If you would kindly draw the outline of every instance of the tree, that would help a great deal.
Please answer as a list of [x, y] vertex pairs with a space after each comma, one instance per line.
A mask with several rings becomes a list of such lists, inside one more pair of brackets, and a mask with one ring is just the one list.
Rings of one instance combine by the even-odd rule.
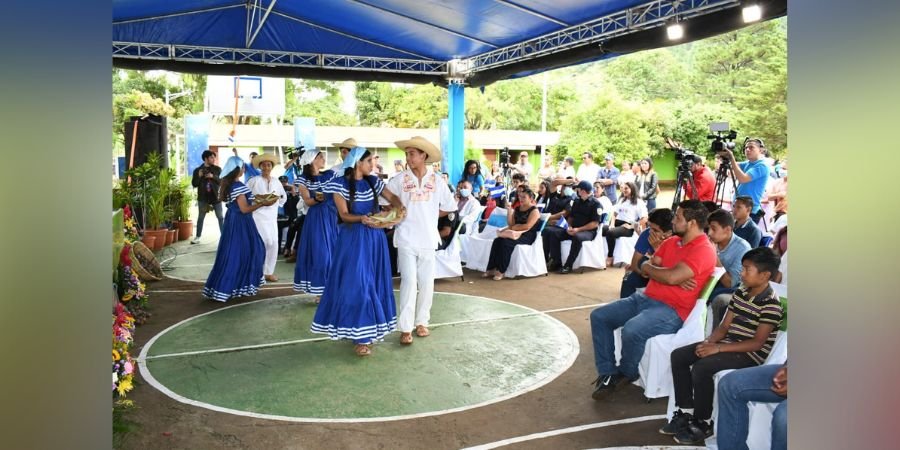
[[286, 79], [285, 84], [285, 115], [284, 119], [286, 123], [293, 123], [293, 117], [314, 117], [317, 124], [325, 126], [352, 126], [357, 124], [356, 118], [343, 111], [341, 107], [342, 97], [337, 83], [327, 81], [299, 79]]
[[645, 126], [645, 121], [640, 112], [638, 104], [625, 102], [613, 88], [599, 94], [592, 105], [586, 109], [574, 113], [566, 117], [561, 130], [562, 136], [553, 152], [556, 160], [569, 156], [575, 157], [584, 152], [590, 152], [596, 160], [601, 160], [606, 153], [612, 153], [619, 160], [623, 159], [632, 160], [647, 156], [649, 151], [650, 134]]
[[670, 100], [677, 100], [692, 96], [687, 84], [688, 76], [685, 61], [679, 59], [668, 49], [656, 49], [616, 58], [608, 62], [604, 71], [609, 81], [628, 99], [641, 101]]

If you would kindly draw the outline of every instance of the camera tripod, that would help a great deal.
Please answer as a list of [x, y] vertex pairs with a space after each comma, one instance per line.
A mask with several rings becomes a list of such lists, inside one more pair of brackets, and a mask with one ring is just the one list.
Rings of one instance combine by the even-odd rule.
[[682, 200], [685, 180], [687, 181], [690, 194], [690, 198], [694, 199], [698, 198], [698, 193], [692, 173], [689, 168], [678, 165], [675, 192], [671, 209], [674, 211]]
[[735, 156], [729, 154], [729, 156], [722, 158], [722, 162], [716, 172], [716, 182], [714, 192], [714, 200], [719, 208], [723, 205], [726, 183], [730, 177], [732, 188], [732, 192], [736, 192], [736, 180], [731, 163], [731, 159]]

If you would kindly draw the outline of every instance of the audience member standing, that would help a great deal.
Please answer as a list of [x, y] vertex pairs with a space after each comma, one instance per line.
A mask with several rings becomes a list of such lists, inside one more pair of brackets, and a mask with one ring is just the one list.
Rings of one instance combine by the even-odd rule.
[[[259, 169], [253, 165], [253, 161], [258, 155], [258, 153], [254, 151], [249, 154], [250, 162], [244, 162], [243, 165], [244, 171], [243, 180], [245, 184], [252, 178], [261, 174]], [[232, 148], [233, 156], [239, 156], [236, 148]]]
[[702, 159], [695, 154], [692, 159], [691, 168], [691, 172], [697, 192], [695, 194], [687, 182], [682, 185], [685, 199], [697, 199], [701, 201], [714, 201], [715, 193], [715, 185], [716, 183], [715, 176], [710, 169], [704, 165]]
[[206, 149], [202, 154], [203, 164], [199, 166], [193, 171], [192, 182], [192, 186], [197, 188], [197, 198], [198, 208], [197, 229], [195, 238], [191, 240], [191, 244], [199, 244], [203, 229], [204, 219], [210, 209], [214, 209], [221, 234], [224, 220], [222, 206], [220, 202], [219, 192], [221, 168], [214, 164], [217, 158], [216, 153]]
[[612, 154], [607, 154], [605, 157], [605, 167], [598, 170], [597, 179], [603, 185], [606, 196], [613, 202], [616, 202], [617, 198], [616, 192], [618, 185], [618, 178], [620, 174], [619, 170], [614, 165], [614, 158]]
[[748, 160], [738, 163], [731, 152], [719, 153], [727, 157], [738, 183], [736, 197], [745, 196], [752, 198], [751, 220], [756, 224], [765, 213], [761, 207], [761, 203], [769, 176], [770, 168], [762, 158], [766, 146], [761, 139], [746, 139], [744, 146], [744, 154]]
[[646, 158], [639, 161], [640, 172], [635, 183], [638, 191], [638, 197], [645, 201], [647, 210], [651, 211], [656, 208], [656, 200], [658, 193], [658, 184], [659, 180], [657, 174], [653, 168], [653, 163], [650, 158]]
[[519, 159], [517, 163], [512, 166], [513, 171], [519, 173], [523, 175], [526, 181], [530, 180], [532, 173], [534, 172], [532, 164], [528, 160], [528, 153], [523, 151], [519, 155]]
[[598, 180], [598, 174], [600, 170], [599, 166], [593, 162], [593, 158], [592, 153], [586, 152], [582, 154], [582, 163], [579, 167], [575, 176], [574, 182], [579, 182], [584, 180], [592, 183]]

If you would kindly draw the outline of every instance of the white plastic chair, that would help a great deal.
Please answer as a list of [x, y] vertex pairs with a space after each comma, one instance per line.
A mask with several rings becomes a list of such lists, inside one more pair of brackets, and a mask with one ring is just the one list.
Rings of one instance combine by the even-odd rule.
[[461, 223], [465, 224], [466, 229], [466, 233], [457, 235], [456, 239], [459, 239], [460, 253], [460, 258], [462, 262], [466, 262], [466, 250], [468, 245], [468, 241], [471, 236], [478, 234], [477, 223], [479, 218], [484, 210], [485, 207], [477, 204], [469, 214], [461, 219]]
[[459, 233], [465, 222], [460, 221], [448, 246], [444, 249], [435, 251], [434, 279], [457, 277], [464, 281], [461, 261], [460, 256], [460, 250]]
[[547, 270], [542, 241], [541, 237], [541, 233], [546, 225], [549, 214], [545, 213], [541, 217], [541, 227], [539, 228], [538, 235], [534, 242], [528, 245], [516, 245], [511, 256], [510, 263], [503, 276], [511, 278], [518, 276], [532, 277], [547, 274]]
[[[606, 256], [608, 252], [607, 243], [605, 237], [598, 228], [597, 234], [593, 240], [583, 242], [581, 251], [575, 260], [572, 269], [577, 269], [587, 267], [599, 269], [606, 269]], [[563, 261], [567, 261], [571, 248], [572, 243], [569, 239], [560, 243], [561, 257]]]
[[[501, 228], [488, 224], [484, 228], [481, 233], [475, 233], [475, 228], [468, 236], [464, 245], [462, 260], [466, 262], [466, 268], [473, 270], [482, 272], [486, 271], [488, 260], [489, 262], [490, 249], [493, 241], [497, 236], [497, 231]], [[506, 210], [502, 208], [495, 208], [490, 216], [496, 216], [501, 215], [506, 218]]]
[[[724, 268], [716, 267], [701, 292], [699, 297], [690, 313], [679, 331], [673, 334], [665, 334], [654, 336], [647, 340], [644, 352], [638, 367], [640, 378], [633, 383], [644, 388], [644, 395], [648, 400], [661, 397], [671, 396], [673, 388], [671, 369], [671, 352], [675, 349], [691, 343], [701, 341], [704, 336], [707, 306], [707, 300], [717, 282], [725, 272]], [[614, 331], [616, 349], [621, 347], [621, 329]]]
[[632, 234], [632, 236], [625, 236], [617, 238], [615, 242], [615, 247], [613, 251], [613, 264], [618, 264], [622, 263], [626, 264], [630, 264], [634, 253], [634, 248], [640, 234], [636, 229]]

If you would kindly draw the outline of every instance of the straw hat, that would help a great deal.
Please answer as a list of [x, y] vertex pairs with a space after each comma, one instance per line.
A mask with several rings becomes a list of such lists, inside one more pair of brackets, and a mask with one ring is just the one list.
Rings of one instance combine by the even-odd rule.
[[274, 154], [259, 154], [252, 158], [251, 164], [258, 169], [262, 161], [270, 161], [274, 167], [278, 164], [278, 160]]
[[352, 148], [359, 146], [354, 138], [349, 138], [340, 143], [335, 143], [332, 145], [338, 148], [343, 148], [354, 149]]
[[404, 150], [409, 147], [415, 148], [425, 152], [427, 155], [425, 163], [431, 163], [441, 161], [442, 157], [442, 153], [440, 149], [423, 137], [419, 136], [415, 136], [410, 139], [406, 140], [395, 141], [395, 144], [399, 149]]

